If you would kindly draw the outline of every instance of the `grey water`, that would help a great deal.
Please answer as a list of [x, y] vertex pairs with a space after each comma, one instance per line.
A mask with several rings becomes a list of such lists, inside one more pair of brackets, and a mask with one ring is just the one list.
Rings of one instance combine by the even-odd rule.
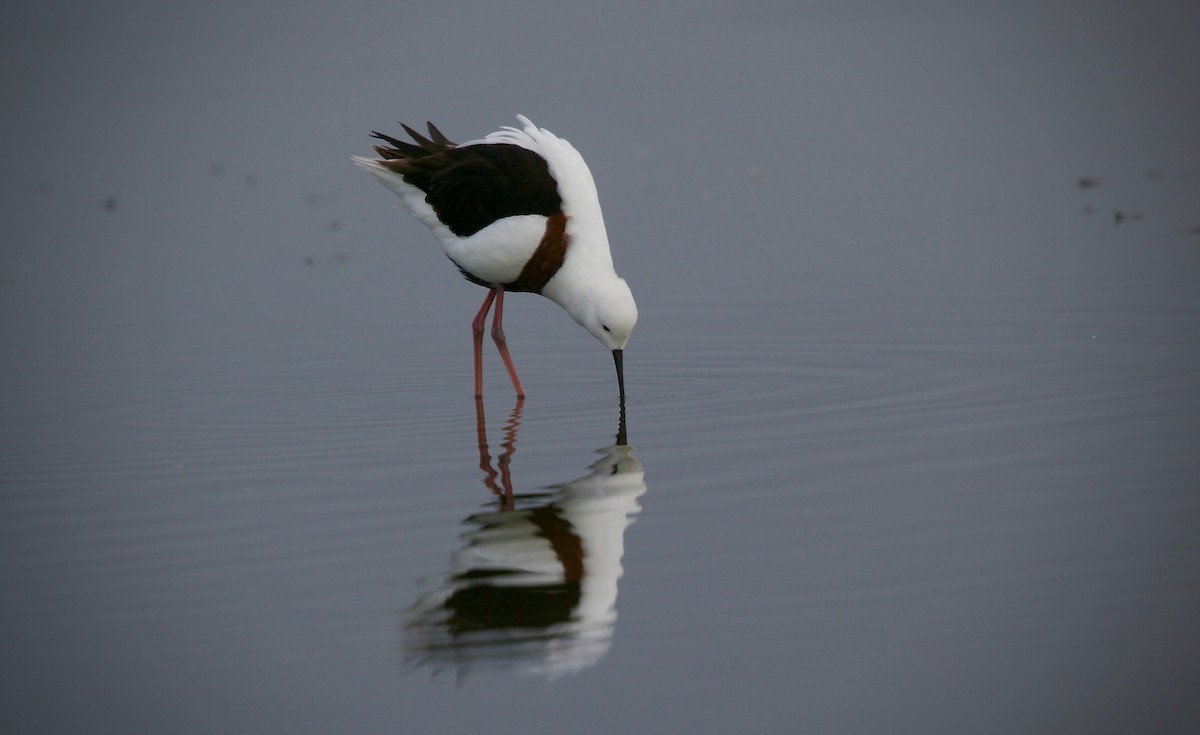
[[[25, 6], [1, 30], [6, 84], [0, 314], [0, 730], [19, 733], [360, 732], [1194, 732], [1200, 720], [1200, 137], [1200, 12], [1186, 4], [749, 3], [422, 5], [214, 3], [190, 8], [123, 2], [93, 7]], [[484, 292], [458, 277], [427, 231], [348, 161], [368, 151], [369, 132], [431, 121], [460, 141], [511, 123], [517, 112], [571, 140], [592, 165], [617, 266], [636, 294], [642, 318], [626, 350], [627, 403], [620, 407], [608, 354], [552, 303], [521, 294], [506, 300], [506, 333], [528, 397], [519, 403], [488, 344], [484, 401], [472, 399], [469, 322]]]

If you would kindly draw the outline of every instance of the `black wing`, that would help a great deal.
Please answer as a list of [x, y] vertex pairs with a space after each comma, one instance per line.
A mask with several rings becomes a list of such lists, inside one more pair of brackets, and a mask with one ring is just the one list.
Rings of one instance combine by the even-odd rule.
[[466, 238], [504, 217], [529, 214], [549, 216], [561, 210], [562, 200], [544, 159], [534, 152], [513, 144], [474, 144], [458, 148], [430, 123], [430, 138], [425, 138], [407, 126], [402, 126], [416, 143], [408, 143], [377, 132], [373, 136], [392, 145], [375, 147], [386, 167], [402, 176], [406, 182], [425, 192], [427, 201], [440, 219], [456, 235]]

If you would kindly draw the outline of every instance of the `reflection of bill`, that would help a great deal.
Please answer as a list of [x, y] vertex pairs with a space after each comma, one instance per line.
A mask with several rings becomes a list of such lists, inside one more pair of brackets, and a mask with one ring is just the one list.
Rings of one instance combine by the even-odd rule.
[[[638, 499], [646, 490], [643, 468], [624, 441], [623, 408], [618, 443], [599, 451], [600, 458], [588, 467], [588, 474], [574, 481], [548, 488], [542, 493], [513, 495], [507, 466], [514, 449], [521, 406], [519, 401], [506, 426], [504, 451], [498, 459], [499, 470], [491, 470], [484, 435], [481, 431], [480, 459], [486, 459], [485, 482], [499, 497], [496, 509], [468, 516], [462, 546], [453, 556], [449, 572], [407, 612], [404, 657], [416, 665], [440, 669], [454, 667], [461, 676], [473, 665], [507, 668], [554, 678], [594, 665], [609, 651], [615, 622], [618, 581], [622, 573], [623, 534], [640, 509]], [[479, 423], [482, 427], [482, 405], [477, 403]]]

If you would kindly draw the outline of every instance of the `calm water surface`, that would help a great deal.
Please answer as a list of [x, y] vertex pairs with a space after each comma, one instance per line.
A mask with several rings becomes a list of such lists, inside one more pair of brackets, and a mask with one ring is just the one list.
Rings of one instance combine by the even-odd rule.
[[[1035, 27], [1006, 11], [849, 13], [805, 4], [791, 14], [696, 12], [683, 25], [631, 15], [568, 14], [632, 55], [615, 60], [588, 45], [555, 73], [592, 81], [586, 93], [547, 78], [540, 63], [469, 30], [458, 61], [378, 94], [379, 71], [433, 57], [434, 40], [399, 50], [355, 16], [311, 8], [283, 25], [217, 5], [188, 22], [201, 44], [122, 43], [69, 26], [123, 76], [48, 61], [19, 88], [31, 117], [7, 137], [32, 141], [6, 174], [6, 245], [0, 278], [0, 727], [6, 732], [542, 732], [568, 724], [572, 732], [1192, 732], [1200, 722], [1200, 533], [1196, 416], [1200, 415], [1200, 278], [1198, 109], [1175, 96], [1172, 76], [1126, 74], [1126, 66], [1197, 69], [1181, 20], [1102, 12], [1065, 37], [1053, 12]], [[554, 305], [527, 296], [506, 302], [507, 334], [529, 398], [517, 403], [491, 350], [483, 403], [471, 399], [469, 320], [484, 292], [458, 279], [426, 233], [348, 164], [371, 128], [428, 115], [461, 138], [483, 133], [520, 111], [572, 138], [594, 164], [617, 262], [638, 297], [642, 318], [627, 351], [628, 403], [619, 407], [610, 358]], [[74, 85], [102, 120], [89, 130], [31, 79]], [[486, 62], [520, 73], [500, 93], [471, 70]], [[329, 59], [295, 55], [295, 37], [328, 38]], [[171, 19], [129, 13], [128, 24], [155, 39]], [[91, 177], [58, 177], [72, 152], [85, 157]], [[1106, 112], [1114, 88], [1139, 116]], [[446, 101], [446, 81], [471, 93]], [[51, 27], [35, 13], [30, 38]]]

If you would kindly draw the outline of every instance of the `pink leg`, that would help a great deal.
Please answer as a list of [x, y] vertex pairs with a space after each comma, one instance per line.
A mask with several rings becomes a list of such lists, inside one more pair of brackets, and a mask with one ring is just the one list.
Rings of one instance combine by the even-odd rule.
[[493, 291], [495, 295], [495, 311], [491, 333], [516, 393], [517, 398], [523, 399], [525, 395], [508, 350], [502, 327], [503, 289], [499, 286]]
[[486, 318], [493, 302], [496, 298], [499, 289], [489, 290], [483, 303], [472, 322], [474, 357], [474, 386], [476, 398], [482, 398], [482, 342], [485, 329]]

